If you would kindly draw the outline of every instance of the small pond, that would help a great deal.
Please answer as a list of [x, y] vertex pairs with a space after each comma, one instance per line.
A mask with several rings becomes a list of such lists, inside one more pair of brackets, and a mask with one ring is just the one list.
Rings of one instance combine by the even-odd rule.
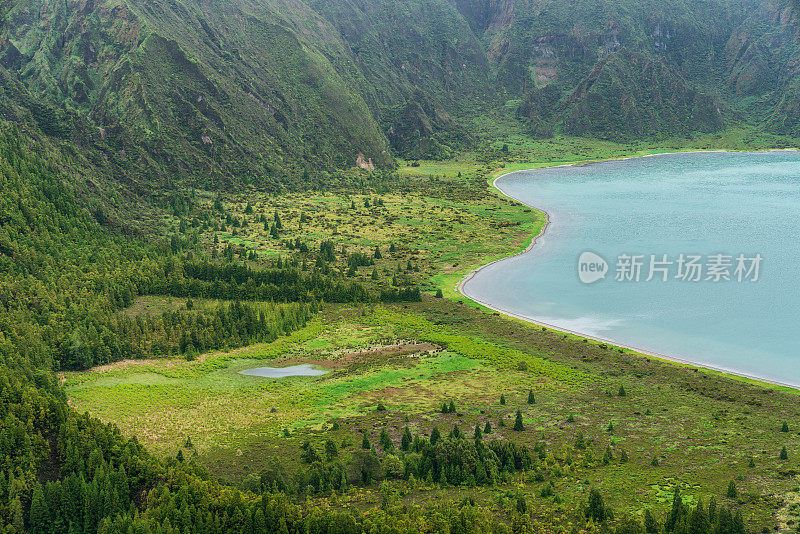
[[243, 374], [270, 378], [280, 378], [292, 376], [318, 376], [326, 374], [328, 371], [316, 369], [311, 365], [307, 364], [279, 368], [273, 367], [262, 367], [240, 371]]

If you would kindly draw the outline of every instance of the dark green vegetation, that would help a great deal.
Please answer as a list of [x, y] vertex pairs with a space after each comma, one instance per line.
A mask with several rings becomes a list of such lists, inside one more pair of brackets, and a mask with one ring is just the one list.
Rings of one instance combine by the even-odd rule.
[[[642, 357], [627, 351], [511, 321], [469, 305], [452, 290], [459, 278], [479, 264], [519, 248], [543, 226], [543, 216], [489, 191], [485, 181], [505, 169], [633, 155], [672, 149], [788, 147], [799, 133], [797, 3], [782, 1], [642, 2], [400, 1], [0, 0], [0, 522], [3, 532], [503, 532], [733, 533], [797, 527], [799, 499], [796, 393]], [[238, 372], [265, 363], [310, 363], [330, 370], [324, 375], [271, 381]]]
[[7, 121], [31, 121], [45, 134], [77, 144], [92, 169], [114, 175], [119, 186], [159, 205], [175, 202], [175, 182], [223, 189], [249, 184], [273, 190], [347, 182], [351, 177], [339, 171], [354, 165], [392, 167], [394, 154], [410, 158], [444, 158], [482, 143], [476, 123], [500, 108], [538, 137], [561, 133], [619, 139], [683, 136], [746, 125], [781, 135], [798, 135], [798, 75], [794, 67], [800, 54], [796, 6], [790, 0], [716, 0], [704, 3], [673, 1], [554, 2], [413, 0], [377, 3], [371, 0], [269, 1], [236, 0], [223, 2], [5, 0], [0, 31], [0, 111]]

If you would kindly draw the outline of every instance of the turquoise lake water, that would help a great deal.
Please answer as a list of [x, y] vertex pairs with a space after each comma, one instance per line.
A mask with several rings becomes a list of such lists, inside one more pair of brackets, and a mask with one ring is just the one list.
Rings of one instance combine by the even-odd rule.
[[[551, 223], [530, 251], [485, 267], [463, 285], [465, 294], [491, 306], [561, 328], [691, 362], [800, 386], [800, 152], [772, 152], [768, 153], [702, 153], [669, 155], [514, 173], [498, 179], [497, 186], [507, 194], [548, 213]], [[606, 276], [588, 285], [579, 278], [579, 257], [588, 250], [608, 263]], [[703, 268], [699, 282], [677, 278], [680, 254]], [[638, 262], [621, 256], [642, 256], [638, 283], [628, 266]], [[649, 282], [651, 255], [656, 255], [655, 274]], [[721, 276], [727, 271], [731, 279], [727, 281]], [[681, 274], [695, 274], [685, 267]], [[584, 273], [591, 268], [585, 260]], [[619, 268], [623, 280], [616, 279]]]

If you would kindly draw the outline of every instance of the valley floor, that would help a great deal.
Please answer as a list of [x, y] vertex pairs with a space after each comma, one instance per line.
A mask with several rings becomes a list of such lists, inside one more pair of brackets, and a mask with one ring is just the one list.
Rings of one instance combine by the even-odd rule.
[[[503, 517], [524, 497], [539, 512], [542, 528], [555, 531], [581, 530], [585, 525], [567, 524], [586, 501], [591, 487], [599, 489], [613, 509], [643, 519], [646, 509], [662, 521], [678, 488], [688, 506], [711, 499], [742, 510], [749, 530], [793, 529], [800, 520], [800, 476], [800, 416], [797, 392], [686, 365], [664, 362], [633, 351], [511, 319], [469, 301], [454, 291], [457, 281], [475, 267], [523, 248], [542, 227], [544, 215], [490, 191], [486, 180], [515, 169], [684, 149], [669, 145], [632, 147], [570, 139], [535, 141], [519, 138], [498, 145], [504, 160], [485, 163], [472, 158], [443, 162], [410, 162], [400, 169], [398, 187], [275, 196], [257, 194], [202, 198], [209, 211], [197, 217], [201, 246], [224, 254], [229, 244], [255, 253], [253, 265], [266, 258], [290, 257], [297, 239], [314, 251], [325, 240], [372, 258], [374, 263], [350, 268], [349, 277], [378, 290], [400, 280], [426, 289], [421, 302], [386, 304], [328, 304], [302, 328], [271, 343], [202, 354], [192, 361], [177, 357], [125, 361], [84, 372], [62, 374], [72, 406], [116, 425], [162, 455], [190, 457], [222, 478], [246, 487], [306, 468], [308, 446], [322, 450], [328, 441], [337, 445], [335, 458], [351, 469], [367, 441], [383, 464], [385, 482], [351, 487], [342, 493], [318, 491], [305, 494], [333, 507], [365, 509], [385, 502], [410, 503], [436, 499], [456, 503], [468, 497]], [[493, 484], [456, 486], [409, 478], [395, 465], [405, 429], [428, 440], [435, 428], [447, 435], [456, 426], [470, 439], [478, 426], [485, 442], [494, 439], [527, 445], [541, 452], [531, 469], [509, 474]], [[273, 380], [240, 374], [241, 370], [267, 365], [282, 366], [308, 363], [330, 371], [322, 376]], [[124, 313], [145, 319], [166, 311], [190, 312], [187, 300], [170, 297], [141, 297]], [[691, 149], [760, 148], [736, 137], [699, 140]], [[212, 202], [222, 202], [226, 216], [210, 214]], [[217, 306], [215, 301], [195, 300], [193, 309]], [[279, 240], [270, 233], [277, 218], [281, 226]], [[524, 429], [513, 430], [518, 409]], [[788, 459], [778, 458], [784, 446]]]

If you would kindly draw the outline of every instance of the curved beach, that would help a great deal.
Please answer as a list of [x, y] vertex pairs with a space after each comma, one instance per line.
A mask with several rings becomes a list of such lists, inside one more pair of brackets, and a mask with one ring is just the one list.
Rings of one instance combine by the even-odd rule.
[[[676, 152], [646, 155], [601, 162], [593, 162], [565, 164], [540, 169], [520, 170], [505, 173], [494, 178], [490, 184], [501, 194], [530, 207], [544, 214], [545, 222], [540, 232], [534, 236], [524, 249], [501, 259], [490, 262], [471, 271], [460, 280], [456, 286], [456, 291], [473, 301], [487, 308], [510, 317], [551, 329], [627, 349], [638, 355], [660, 359], [678, 364], [699, 367], [756, 381], [794, 389], [800, 389], [800, 384], [788, 382], [743, 371], [732, 366], [727, 366], [685, 357], [681, 357], [657, 350], [648, 349], [637, 343], [627, 344], [611, 338], [574, 329], [566, 328], [562, 325], [558, 325], [531, 314], [520, 313], [507, 309], [500, 304], [491, 302], [470, 289], [470, 284], [476, 276], [489, 268], [516, 258], [529, 254], [540, 241], [551, 226], [551, 214], [537, 206], [534, 202], [502, 187], [501, 181], [514, 174], [544, 172], [563, 167], [582, 167], [588, 164], [621, 162], [658, 156], [719, 153], [738, 154], [727, 151], [696, 151], [692, 152]], [[794, 149], [748, 153], [749, 154], [765, 154], [777, 152], [798, 152]]]

